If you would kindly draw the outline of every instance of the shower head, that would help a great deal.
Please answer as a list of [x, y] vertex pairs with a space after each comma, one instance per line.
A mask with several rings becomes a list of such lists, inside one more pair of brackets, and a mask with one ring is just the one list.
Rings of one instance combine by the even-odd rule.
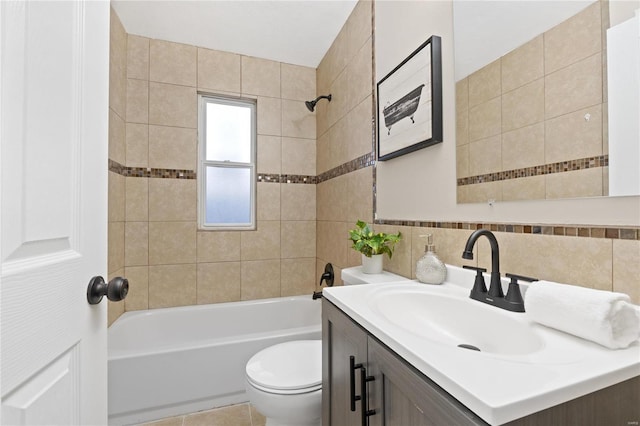
[[317, 103], [320, 99], [326, 99], [330, 102], [332, 98], [332, 97], [331, 93], [327, 96], [320, 96], [315, 99], [316, 100], [309, 101], [305, 101], [305, 104], [307, 108], [310, 112], [314, 112], [315, 107]]

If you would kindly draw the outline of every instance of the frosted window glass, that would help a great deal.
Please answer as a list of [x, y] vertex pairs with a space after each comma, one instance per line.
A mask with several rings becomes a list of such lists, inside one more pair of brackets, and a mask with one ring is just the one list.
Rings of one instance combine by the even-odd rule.
[[251, 224], [251, 176], [250, 169], [237, 167], [230, 168], [222, 167], [208, 166], [206, 169], [206, 224]]
[[206, 160], [211, 161], [221, 161], [242, 162], [247, 163], [251, 161], [251, 108], [243, 106], [232, 105], [208, 102], [206, 105]]

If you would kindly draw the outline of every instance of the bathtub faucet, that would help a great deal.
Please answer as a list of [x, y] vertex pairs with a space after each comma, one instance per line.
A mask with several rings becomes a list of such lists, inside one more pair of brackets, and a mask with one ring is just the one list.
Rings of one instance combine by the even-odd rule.
[[[324, 272], [321, 276], [319, 286], [321, 287], [325, 280], [327, 286], [329, 287], [333, 286], [334, 282], [334, 273], [333, 268], [331, 263], [326, 263]], [[314, 291], [312, 297], [313, 300], [317, 299], [322, 297], [322, 290], [318, 291]]]

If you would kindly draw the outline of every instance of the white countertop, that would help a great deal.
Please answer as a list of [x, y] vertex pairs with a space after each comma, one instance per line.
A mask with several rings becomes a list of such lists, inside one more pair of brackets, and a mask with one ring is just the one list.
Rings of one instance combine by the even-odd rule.
[[611, 350], [592, 342], [531, 322], [524, 313], [513, 313], [469, 299], [469, 303], [476, 303], [489, 309], [496, 309], [531, 328], [545, 342], [540, 349], [529, 354], [504, 355], [473, 351], [420, 336], [390, 322], [372, 308], [370, 302], [376, 294], [394, 288], [463, 298], [467, 298], [474, 279], [474, 272], [448, 266], [447, 282], [436, 286], [410, 281], [325, 288], [323, 292], [324, 297], [334, 304], [395, 352], [491, 425], [499, 425], [568, 401], [640, 375], [640, 340], [625, 349]]

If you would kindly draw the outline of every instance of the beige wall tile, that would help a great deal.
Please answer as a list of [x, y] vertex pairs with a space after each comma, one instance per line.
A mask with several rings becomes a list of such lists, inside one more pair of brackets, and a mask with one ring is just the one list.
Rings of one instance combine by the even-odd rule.
[[149, 309], [149, 277], [148, 266], [134, 266], [125, 268], [125, 276], [129, 282], [129, 291], [124, 301], [125, 311], [144, 310]]
[[599, 104], [576, 112], [560, 116], [546, 121], [545, 126], [545, 163], [551, 163], [595, 156], [603, 155], [602, 130], [602, 105]]
[[457, 82], [456, 83], [456, 111], [468, 111], [469, 107], [469, 80], [466, 76], [465, 78]]
[[207, 411], [200, 412], [188, 415], [184, 417], [184, 422], [180, 426], [252, 426], [248, 404], [239, 404]]
[[[106, 300], [102, 303], [107, 303], [108, 315], [108, 324], [109, 326], [122, 315], [125, 311], [125, 305], [122, 301], [118, 302], [113, 302]], [[124, 269], [120, 269], [108, 275], [107, 280], [108, 281], [118, 276], [123, 276], [125, 271]]]
[[330, 133], [326, 132], [316, 140], [316, 174], [319, 175], [324, 172], [330, 169], [330, 163], [329, 140], [329, 134]]
[[281, 174], [281, 155], [282, 151], [281, 146], [281, 137], [277, 136], [258, 135], [257, 140], [257, 173], [276, 174]]
[[593, 168], [589, 169], [571, 171], [546, 175], [546, 198], [551, 199], [597, 196], [603, 195], [603, 172], [602, 168]]
[[150, 42], [150, 54], [149, 77], [150, 81], [196, 87], [197, 48], [193, 46], [165, 41], [152, 39]]
[[149, 167], [149, 162], [148, 158], [149, 154], [149, 128], [148, 124], [126, 123], [126, 165], [129, 167]]
[[372, 6], [373, 2], [368, 0], [358, 1], [346, 23], [347, 35], [347, 57], [351, 59], [372, 36]]
[[155, 178], [149, 180], [149, 221], [195, 221], [197, 216], [196, 179], [165, 179]]
[[134, 123], [149, 123], [149, 83], [145, 80], [127, 79], [126, 113], [126, 121]]
[[275, 260], [267, 260], [245, 261], [241, 263], [241, 300], [250, 300], [276, 297], [280, 297], [280, 259]]
[[456, 202], [459, 204], [467, 203], [471, 203], [469, 185], [466, 185], [462, 186], [457, 186], [456, 191]]
[[502, 201], [502, 181], [495, 181], [493, 182], [488, 182], [476, 184], [466, 185], [463, 187], [466, 194], [464, 199], [466, 203], [487, 203], [491, 200], [498, 201]]
[[582, 109], [602, 102], [602, 64], [601, 55], [598, 53], [553, 73], [545, 76], [545, 115], [547, 119]]
[[282, 136], [298, 138], [316, 139], [316, 124], [315, 115], [308, 110], [303, 101], [298, 101], [282, 100]]
[[347, 202], [348, 190], [347, 176], [343, 175], [316, 185], [316, 212], [318, 220], [341, 221], [346, 221], [348, 216], [348, 206]]
[[536, 123], [543, 121], [545, 117], [545, 83], [544, 79], [538, 79], [519, 88], [510, 92], [504, 94], [502, 98], [502, 131], [505, 132], [521, 128]]
[[241, 89], [243, 94], [248, 94], [278, 98], [281, 92], [280, 77], [280, 63], [274, 61], [246, 56], [242, 56], [241, 61], [242, 88]]
[[510, 170], [540, 165], [545, 164], [545, 123], [541, 122], [535, 124], [511, 131], [503, 133], [502, 138], [502, 170]]
[[215, 231], [197, 231], [197, 263], [204, 263], [238, 261], [240, 260], [240, 233], [236, 231], [223, 232]]
[[148, 265], [149, 241], [149, 222], [125, 222], [125, 266], [137, 266]]
[[258, 97], [257, 106], [257, 133], [260, 135], [269, 135], [282, 136], [282, 101], [278, 98]]
[[150, 40], [151, 39], [131, 34], [127, 34], [127, 77], [136, 79], [147, 80], [149, 79], [149, 58]]
[[372, 169], [367, 167], [348, 174], [346, 175], [347, 179], [347, 190], [348, 190], [346, 202], [347, 210], [347, 221], [355, 223], [358, 220], [371, 221], [373, 217], [372, 213], [373, 207], [373, 182]]
[[458, 178], [470, 176], [469, 169], [469, 144], [464, 145], [460, 145], [456, 147], [456, 177]]
[[112, 273], [124, 269], [124, 222], [110, 222], [108, 225], [108, 273]]
[[544, 33], [545, 70], [547, 74], [551, 73], [601, 51], [602, 27], [601, 21], [600, 2], [596, 2], [584, 10]]
[[125, 128], [125, 121], [110, 107], [109, 112], [109, 159], [110, 159], [124, 165], [126, 160], [126, 146], [125, 137], [126, 133]]
[[149, 423], [145, 423], [144, 426], [183, 426], [183, 416], [178, 416], [176, 417], [166, 418], [161, 420], [155, 421]]
[[316, 108], [316, 112], [319, 114], [326, 110], [327, 116], [327, 123], [329, 127], [331, 126], [344, 117], [348, 111], [349, 101], [347, 94], [349, 93], [349, 82], [348, 73], [346, 70], [339, 74], [338, 76], [331, 85], [329, 91], [332, 95], [332, 102], [320, 102]]
[[501, 95], [501, 61], [498, 59], [468, 76], [469, 100], [469, 107], [477, 106]]
[[306, 139], [282, 137], [282, 153], [281, 158], [283, 174], [292, 174], [316, 176], [316, 141], [313, 139]]
[[281, 97], [284, 99], [304, 101], [312, 100], [316, 98], [316, 72], [314, 68], [281, 63]]
[[241, 56], [237, 54], [207, 49], [198, 48], [198, 63], [197, 67], [198, 89], [208, 89], [214, 91], [220, 90], [230, 92], [240, 93], [241, 89], [240, 83], [241, 81]]
[[634, 304], [640, 305], [640, 241], [624, 240], [613, 240], [613, 291], [625, 293], [630, 296]]
[[317, 257], [340, 268], [348, 267], [348, 257], [347, 250], [351, 245], [348, 239], [348, 230], [356, 225], [344, 222], [338, 222], [318, 221], [316, 225], [317, 229], [316, 237]]
[[469, 109], [461, 111], [456, 111], [456, 144], [459, 146], [468, 144], [469, 140]]
[[110, 43], [109, 64], [110, 62], [109, 77], [110, 90], [109, 97], [109, 105], [121, 117], [125, 117], [126, 97], [126, 52], [127, 36], [120, 20], [115, 12], [111, 7], [110, 12]]
[[239, 301], [240, 299], [241, 277], [241, 262], [222, 262], [220, 263], [199, 263], [197, 266], [197, 304], [204, 304]]
[[284, 259], [297, 258], [311, 258], [316, 256], [316, 226], [315, 221], [281, 221], [280, 257]]
[[502, 182], [502, 189], [503, 201], [524, 201], [529, 200], [544, 199], [546, 191], [545, 189], [546, 181], [545, 176], [541, 175], [542, 176], [536, 176], [513, 179], [506, 180]]
[[197, 133], [196, 129], [151, 125], [149, 128], [149, 167], [156, 168], [180, 169], [189, 170], [196, 170], [197, 156]]
[[257, 185], [257, 220], [280, 220], [281, 216], [281, 184], [272, 183], [258, 182]]
[[373, 138], [372, 134], [373, 126], [372, 118], [374, 114], [372, 96], [368, 96], [352, 109], [346, 116], [346, 133], [343, 141], [349, 141], [346, 145], [346, 159], [354, 159], [373, 151]]
[[108, 173], [108, 222], [120, 222], [125, 220], [125, 177], [110, 171]]
[[392, 272], [405, 277], [412, 277], [414, 267], [412, 263], [412, 228], [386, 225], [375, 225], [375, 232], [384, 232], [390, 234], [400, 232], [401, 234], [401, 239], [395, 246], [393, 254], [391, 258], [386, 255], [383, 256], [384, 270]]
[[196, 264], [186, 264], [184, 265], [162, 265], [149, 267], [149, 309], [191, 305], [196, 305]]
[[501, 133], [502, 125], [502, 108], [501, 104], [503, 100], [499, 97], [469, 109], [469, 141], [473, 141], [497, 135]]
[[241, 231], [241, 260], [253, 260], [274, 259], [280, 257], [280, 221], [258, 221], [257, 226], [257, 230], [253, 231]]
[[372, 41], [370, 37], [358, 51], [352, 60], [349, 62], [347, 70], [347, 104], [345, 113], [351, 110], [363, 100], [372, 94], [373, 88], [372, 79]]
[[[611, 240], [592, 238], [548, 236], [525, 234], [495, 233], [500, 249], [500, 269], [503, 274], [507, 272], [533, 277], [543, 280], [548, 280], [603, 290], [612, 290], [612, 247]], [[479, 249], [479, 265], [491, 270], [491, 255], [488, 242], [482, 240]]]
[[280, 186], [281, 194], [281, 216], [282, 220], [316, 220], [316, 185], [306, 184], [283, 184]]
[[192, 128], [197, 128], [197, 97], [195, 88], [153, 82], [149, 84], [149, 123], [159, 125]]
[[501, 136], [497, 135], [489, 138], [476, 141], [469, 144], [469, 174], [473, 176], [478, 175], [497, 172], [502, 170], [502, 147]]
[[502, 57], [502, 92], [505, 93], [520, 87], [544, 76], [544, 64], [543, 35], [540, 35]]
[[348, 128], [347, 118], [343, 117], [331, 126], [328, 132], [328, 137], [327, 141], [329, 153], [329, 169], [339, 166], [347, 161], [347, 145], [344, 138]]
[[318, 69], [317, 89], [322, 92], [326, 91], [345, 68], [348, 62], [348, 39], [347, 26], [343, 26], [325, 55]]
[[281, 296], [310, 295], [315, 291], [316, 281], [315, 275], [316, 263], [315, 257], [306, 259], [299, 258], [295, 259], [281, 259]]
[[125, 216], [127, 221], [148, 221], [148, 178], [127, 177], [125, 182], [126, 194]]
[[196, 259], [196, 222], [149, 222], [149, 265], [163, 265], [195, 263]]

